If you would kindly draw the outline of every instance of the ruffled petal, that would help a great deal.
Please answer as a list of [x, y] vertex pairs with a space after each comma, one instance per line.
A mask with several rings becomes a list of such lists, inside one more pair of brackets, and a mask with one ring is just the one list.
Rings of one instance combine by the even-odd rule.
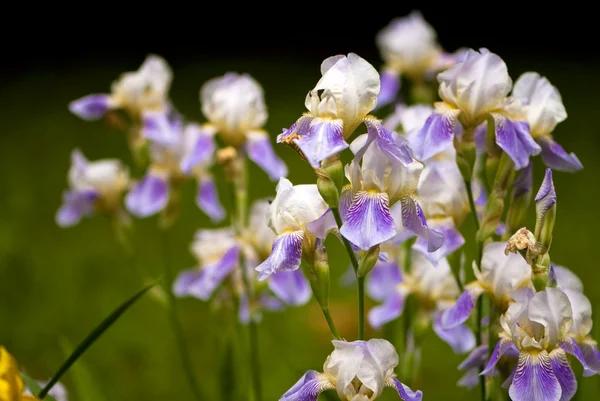
[[312, 294], [310, 285], [304, 276], [301, 270], [295, 270], [293, 271], [285, 271], [277, 272], [271, 275], [268, 283], [269, 287], [277, 297], [287, 304], [299, 306], [307, 303], [310, 299]]
[[574, 153], [567, 153], [563, 148], [563, 147], [553, 140], [549, 138], [540, 138], [538, 140], [542, 149], [541, 156], [545, 165], [555, 170], [566, 172], [575, 172], [584, 168], [582, 164]]
[[304, 232], [300, 230], [280, 235], [274, 240], [271, 252], [268, 258], [261, 264], [255, 268], [259, 273], [258, 280], [264, 280], [272, 274], [277, 272], [297, 270], [300, 266], [302, 254], [302, 248]]
[[164, 111], [145, 111], [143, 114], [143, 120], [142, 135], [158, 144], [166, 146], [174, 146], [180, 143], [183, 138], [182, 135], [182, 120], [176, 115], [172, 115]]
[[493, 113], [495, 123], [496, 137], [496, 142], [501, 149], [505, 151], [515, 164], [515, 169], [519, 170], [525, 167], [529, 164], [529, 158], [540, 153], [542, 148], [532, 139], [529, 130], [529, 125], [524, 121], [513, 121], [499, 114]]
[[483, 293], [483, 289], [477, 285], [473, 285], [465, 290], [458, 298], [454, 306], [444, 311], [441, 322], [443, 328], [448, 329], [459, 325], [465, 322], [470, 317], [471, 313], [475, 307], [476, 302], [479, 296]]
[[394, 377], [386, 381], [385, 385], [391, 387], [395, 388], [399, 395], [401, 400], [408, 401], [422, 401], [423, 395], [421, 390], [413, 391], [407, 386], [400, 382], [398, 379]]
[[[463, 371], [484, 366], [488, 356], [488, 348], [487, 344], [483, 344], [474, 349], [467, 357], [467, 358], [460, 363], [457, 370]], [[479, 373], [478, 370], [477, 368], [477, 373]]]
[[104, 116], [112, 107], [110, 94], [92, 94], [71, 102], [69, 105], [70, 112], [87, 121], [96, 120]]
[[313, 168], [318, 168], [321, 161], [339, 153], [349, 147], [348, 143], [344, 140], [343, 133], [343, 124], [341, 120], [337, 119], [333, 120], [316, 118], [310, 122], [310, 126], [308, 131], [305, 135], [300, 135], [297, 139], [293, 139], [293, 143], [296, 144]]
[[354, 197], [353, 202], [346, 214], [346, 219], [339, 232], [356, 246], [363, 250], [367, 250], [390, 239], [395, 236], [396, 231], [393, 219], [389, 211], [389, 202], [387, 194], [383, 193], [371, 193], [364, 191], [360, 191]]
[[427, 160], [452, 145], [454, 134], [454, 129], [460, 110], [444, 106], [438, 108], [430, 115], [421, 129], [415, 131], [409, 137], [410, 146], [416, 159], [422, 161]]
[[331, 209], [327, 209], [327, 210], [322, 216], [315, 220], [307, 224], [307, 229], [317, 238], [321, 239], [325, 239], [330, 231], [337, 229], [337, 224]]
[[203, 128], [195, 125], [190, 125], [185, 128], [186, 141], [190, 140], [191, 142], [189, 146], [186, 150], [185, 154], [181, 161], [180, 166], [181, 171], [185, 174], [189, 174], [194, 167], [204, 162], [210, 161], [215, 151], [216, 145], [212, 133], [212, 129], [203, 130]]
[[583, 376], [592, 376], [598, 372], [592, 368], [588, 367], [587, 361], [579, 345], [571, 338], [567, 337], [559, 342], [559, 348], [568, 353], [574, 356], [582, 365], [584, 369]]
[[437, 335], [441, 339], [449, 345], [450, 345], [455, 353], [460, 354], [467, 352], [474, 348], [476, 344], [475, 336], [471, 330], [464, 324], [458, 325], [448, 329], [444, 329], [441, 324], [442, 313], [440, 312], [434, 317], [433, 328]]
[[597, 345], [594, 341], [588, 340], [583, 342], [579, 344], [583, 357], [585, 360], [588, 367], [596, 373], [600, 373], [600, 353], [598, 350]]
[[521, 352], [515, 374], [511, 385], [509, 389], [509, 395], [513, 401], [560, 401], [562, 392], [560, 384], [552, 368], [551, 359], [546, 351], [542, 351], [536, 354], [532, 354], [525, 352]]
[[287, 176], [288, 172], [287, 166], [285, 164], [277, 155], [272, 148], [269, 137], [265, 134], [261, 132], [250, 132], [247, 136], [246, 149], [249, 158], [266, 172], [272, 181], [277, 181], [281, 177]]
[[196, 196], [196, 205], [214, 222], [219, 222], [223, 220], [226, 214], [226, 213], [218, 198], [218, 192], [212, 177], [205, 176], [198, 180], [198, 188]]
[[323, 374], [313, 370], [310, 370], [305, 373], [287, 392], [283, 394], [279, 401], [317, 401], [319, 394], [326, 390], [335, 389], [335, 386]]
[[403, 226], [425, 241], [427, 244], [427, 252], [433, 252], [439, 249], [444, 243], [444, 236], [439, 232], [428, 228], [423, 212], [419, 204], [412, 197], [405, 197], [400, 200], [402, 207], [402, 222]]
[[436, 267], [440, 260], [451, 254], [464, 245], [465, 241], [460, 232], [456, 228], [452, 219], [446, 219], [443, 224], [437, 224], [434, 226], [437, 232], [438, 232], [443, 236], [444, 240], [442, 246], [432, 253], [428, 251], [429, 244], [423, 237], [419, 237], [412, 248], [420, 253], [424, 256]]
[[388, 298], [397, 292], [397, 287], [402, 281], [402, 273], [400, 267], [394, 263], [377, 263], [367, 276], [366, 289], [367, 294], [373, 299], [381, 302]]
[[164, 178], [151, 173], [146, 175], [138, 185], [126, 196], [125, 203], [129, 211], [134, 215], [138, 217], [146, 217], [154, 214], [166, 207], [169, 199], [169, 190], [168, 181]]
[[562, 350], [555, 350], [550, 353], [550, 356], [552, 370], [561, 387], [561, 394], [560, 401], [569, 401], [575, 394], [577, 390], [577, 381], [568, 361], [567, 356]]
[[506, 353], [510, 351], [514, 351], [517, 349], [514, 345], [510, 340], [506, 339], [500, 339], [497, 343], [487, 364], [480, 374], [485, 375], [493, 375], [495, 366], [501, 357]]
[[404, 305], [404, 298], [400, 293], [396, 292], [386, 299], [383, 304], [375, 307], [370, 310], [368, 316], [369, 323], [373, 328], [377, 329], [384, 325], [384, 324], [394, 320], [399, 317], [402, 313]]

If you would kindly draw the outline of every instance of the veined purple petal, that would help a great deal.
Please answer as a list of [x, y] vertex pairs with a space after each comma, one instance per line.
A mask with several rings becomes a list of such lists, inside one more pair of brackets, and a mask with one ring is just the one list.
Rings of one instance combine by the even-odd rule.
[[413, 157], [412, 152], [408, 145], [408, 141], [403, 137], [395, 133], [393, 134], [386, 128], [380, 120], [372, 118], [366, 118], [362, 121], [367, 126], [368, 134], [367, 140], [361, 149], [355, 154], [355, 159], [360, 160], [372, 142], [375, 141], [376, 145], [389, 160], [393, 163], [398, 162], [406, 166], [413, 162]]
[[439, 249], [444, 243], [444, 236], [440, 233], [434, 230], [428, 228], [423, 212], [419, 204], [412, 197], [405, 197], [400, 200], [402, 208], [402, 225], [419, 237], [424, 239], [427, 244], [427, 252], [433, 252]]
[[441, 322], [443, 328], [448, 329], [459, 325], [465, 322], [469, 317], [475, 306], [476, 302], [482, 291], [479, 287], [472, 287], [466, 289], [458, 298], [454, 306], [444, 311]]
[[400, 293], [396, 292], [387, 298], [383, 304], [372, 308], [369, 312], [368, 319], [371, 326], [376, 329], [393, 320], [399, 317], [402, 313], [404, 305], [404, 298]]
[[161, 145], [168, 146], [173, 146], [178, 144], [182, 139], [182, 121], [177, 117], [175, 117], [166, 111], [152, 112], [147, 111], [143, 113], [143, 120], [142, 135], [147, 138]]
[[283, 394], [279, 401], [317, 401], [319, 394], [326, 390], [333, 389], [336, 387], [326, 379], [324, 375], [314, 370], [310, 370], [305, 373], [287, 392]]
[[464, 245], [465, 241], [460, 232], [456, 228], [452, 219], [448, 219], [444, 224], [439, 224], [435, 226], [437, 232], [439, 232], [444, 238], [442, 246], [433, 252], [428, 251], [429, 245], [427, 241], [423, 237], [419, 237], [412, 248], [420, 253], [424, 256], [435, 266], [437, 266], [438, 262]]
[[80, 221], [82, 217], [87, 216], [92, 214], [94, 210], [94, 201], [100, 196], [99, 193], [94, 190], [72, 190], [63, 192], [63, 203], [56, 215], [56, 222], [59, 227], [67, 227], [75, 225]]
[[475, 347], [476, 343], [475, 335], [473, 333], [465, 324], [461, 324], [449, 329], [444, 329], [441, 324], [441, 319], [442, 313], [438, 312], [434, 318], [433, 323], [433, 328], [438, 337], [452, 347], [453, 351], [458, 354], [461, 354], [469, 351]]
[[583, 165], [574, 153], [567, 153], [562, 146], [550, 138], [541, 138], [537, 140], [542, 149], [541, 156], [545, 165], [555, 170], [566, 172], [575, 172], [583, 169]]
[[407, 386], [402, 383], [395, 377], [391, 379], [389, 385], [386, 381], [386, 385], [388, 385], [395, 388], [399, 395], [402, 400], [407, 401], [422, 401], [423, 396], [421, 390], [413, 391]]
[[485, 368], [481, 373], [483, 375], [492, 375], [495, 367], [500, 358], [506, 353], [512, 350], [515, 350], [516, 348], [510, 340], [506, 339], [502, 339], [497, 342], [495, 347]]
[[375, 300], [381, 302], [388, 298], [397, 292], [397, 287], [402, 281], [402, 274], [399, 266], [394, 263], [376, 263], [374, 267], [367, 277], [366, 288], [367, 295]]
[[312, 120], [312, 116], [306, 114], [302, 116], [287, 129], [284, 129], [283, 133], [279, 134], [277, 137], [277, 143], [281, 143], [286, 141], [286, 138], [292, 135], [296, 136], [297, 135], [301, 136], [308, 134]]
[[550, 353], [551, 364], [553, 372], [559, 382], [561, 389], [561, 394], [560, 401], [569, 401], [575, 394], [577, 390], [577, 382], [574, 374], [570, 366], [565, 352], [559, 350], [555, 350]]
[[343, 133], [343, 121], [338, 119], [334, 120], [316, 118], [311, 121], [308, 133], [300, 136], [292, 141], [297, 145], [313, 168], [318, 168], [322, 160], [337, 154], [349, 147], [348, 143], [344, 140]]
[[394, 222], [389, 210], [389, 200], [387, 194], [383, 193], [371, 193], [364, 191], [360, 191], [354, 196], [352, 205], [348, 210], [346, 214], [346, 220], [340, 229], [340, 233], [351, 242], [362, 250], [367, 250], [392, 238], [396, 233]]
[[290, 271], [297, 270], [300, 265], [302, 254], [302, 247], [304, 235], [303, 231], [295, 231], [280, 235], [275, 239], [272, 246], [272, 250], [268, 258], [261, 264], [255, 268], [259, 273], [258, 280], [264, 280], [274, 273], [284, 271]]
[[487, 359], [488, 355], [488, 348], [487, 344], [483, 344], [474, 349], [467, 357], [458, 367], [458, 370], [462, 371], [467, 370], [474, 368], [478, 368], [484, 365]]
[[282, 271], [274, 273], [271, 276], [268, 283], [269, 287], [277, 297], [287, 304], [300, 306], [305, 304], [310, 300], [312, 293], [310, 285], [304, 276], [301, 270], [295, 270], [293, 271]]
[[505, 151], [515, 164], [515, 170], [520, 170], [528, 165], [530, 156], [536, 155], [541, 152], [541, 148], [532, 138], [529, 131], [529, 125], [524, 121], [513, 121], [499, 114], [493, 114], [496, 127], [496, 142], [501, 149]]
[[190, 152], [185, 155], [181, 161], [180, 168], [184, 174], [189, 174], [195, 166], [211, 158], [215, 150], [216, 146], [212, 135], [209, 134], [202, 131], [202, 128], [198, 128], [199, 132]]
[[270, 139], [267, 135], [255, 135], [249, 134], [246, 144], [246, 149], [249, 158], [266, 172], [272, 181], [278, 181], [280, 177], [284, 177], [288, 175], [288, 170], [285, 164], [276, 154], [271, 146]]
[[307, 228], [316, 238], [321, 239], [325, 239], [330, 231], [337, 228], [337, 225], [331, 209], [327, 209], [327, 210], [322, 216], [315, 220], [307, 224]]
[[414, 132], [409, 138], [409, 143], [416, 159], [422, 161], [430, 158], [452, 145], [454, 134], [454, 127], [457, 121], [459, 111], [451, 109], [439, 108], [430, 115], [421, 129]]
[[87, 121], [96, 120], [104, 116], [111, 107], [111, 99], [109, 94], [92, 94], [71, 102], [69, 105], [70, 112]]
[[538, 219], [542, 218], [547, 212], [550, 208], [556, 204], [556, 194], [552, 178], [552, 170], [549, 168], [547, 168], [545, 174], [544, 179], [537, 194], [535, 198], [537, 215], [538, 215]]
[[166, 179], [151, 173], [146, 175], [138, 185], [126, 196], [125, 203], [129, 211], [134, 215], [138, 217], [146, 217], [154, 214], [166, 207], [169, 199], [169, 187]]
[[199, 179], [196, 200], [197, 206], [214, 222], [219, 222], [223, 220], [226, 214], [218, 198], [218, 193], [214, 182], [212, 178], [206, 176]]
[[589, 368], [596, 373], [600, 373], [600, 353], [595, 342], [591, 341], [585, 341], [580, 344], [580, 348], [583, 356]]
[[398, 92], [400, 88], [400, 75], [392, 71], [387, 70], [383, 70], [380, 74], [380, 90], [377, 103], [376, 109], [388, 104], [394, 101]]
[[339, 212], [343, 223], [345, 223], [347, 213], [350, 208], [351, 207], [354, 195], [350, 186], [350, 185], [343, 187], [340, 197], [339, 206]]
[[550, 357], [546, 351], [542, 351], [536, 354], [529, 353], [522, 351], [519, 357], [518, 365], [511, 385], [509, 389], [509, 396], [514, 401], [559, 401], [561, 398], [561, 387], [559, 382], [553, 371]]
[[561, 349], [570, 354], [574, 356], [582, 365], [584, 369], [583, 376], [592, 376], [598, 372], [592, 368], [588, 367], [587, 361], [579, 345], [571, 338], [564, 338], [558, 344]]

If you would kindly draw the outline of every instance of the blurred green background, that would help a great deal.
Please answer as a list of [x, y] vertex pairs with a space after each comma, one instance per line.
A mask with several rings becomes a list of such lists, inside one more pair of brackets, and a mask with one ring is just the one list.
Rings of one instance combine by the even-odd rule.
[[[0, 187], [3, 194], [0, 199], [0, 340], [34, 378], [48, 379], [63, 361], [62, 339], [74, 345], [119, 304], [141, 288], [144, 281], [116, 241], [110, 222], [100, 217], [85, 219], [76, 227], [61, 230], [53, 220], [61, 201], [72, 148], [79, 147], [89, 159], [118, 157], [132, 166], [125, 136], [100, 122], [85, 122], [67, 112], [67, 103], [86, 94], [106, 92], [111, 82], [122, 72], [135, 70], [143, 60], [131, 63], [113, 62], [101, 65], [83, 65], [67, 73], [37, 72], [14, 79], [0, 89], [2, 132], [0, 136]], [[580, 64], [506, 59], [513, 81], [524, 71], [537, 70], [560, 89], [569, 117], [555, 130], [555, 138], [569, 151], [576, 152], [586, 169], [576, 174], [556, 173], [554, 178], [558, 196], [558, 213], [551, 255], [554, 261], [570, 268], [581, 277], [593, 306], [600, 308], [599, 274], [596, 262], [600, 217], [597, 209], [600, 173], [597, 95], [600, 91], [599, 70]], [[153, 296], [146, 297], [125, 314], [80, 360], [107, 401], [142, 400], [192, 400], [183, 374], [165, 308]], [[173, 65], [175, 79], [170, 95], [176, 107], [190, 120], [202, 121], [197, 92], [204, 81], [229, 71], [248, 72], [263, 85], [270, 116], [266, 128], [274, 137], [304, 112], [304, 97], [320, 77], [319, 66], [292, 59], [256, 61], [226, 59], [201, 63]], [[265, 313], [260, 329], [260, 349], [265, 401], [277, 400], [307, 369], [320, 370], [332, 348], [328, 329], [314, 299], [307, 306], [278, 313]], [[208, 304], [189, 297], [180, 301], [180, 312], [197, 375], [208, 400], [216, 400], [224, 352], [223, 343], [232, 335], [224, 317], [213, 314]], [[456, 355], [432, 333], [425, 342], [420, 386], [428, 401], [451, 399], [478, 399], [478, 390], [468, 391], [454, 386], [461, 375], [455, 367], [465, 357]], [[330, 259], [333, 275], [331, 310], [340, 332], [350, 341], [356, 338], [356, 302], [354, 290], [341, 287], [338, 279], [349, 263], [340, 244], [329, 240]], [[188, 249], [195, 229], [212, 226], [193, 203], [194, 183], [185, 187], [183, 210], [169, 235], [172, 266], [179, 271], [195, 265]], [[135, 221], [136, 261], [154, 278], [161, 274], [162, 251], [156, 217]], [[315, 182], [314, 172], [289, 147], [277, 146], [276, 151], [288, 163], [290, 179], [294, 184]], [[251, 199], [274, 195], [274, 185], [254, 164], [251, 168]], [[579, 380], [581, 399], [592, 399], [600, 389], [600, 376]], [[80, 401], [72, 371], [62, 379], [71, 392], [71, 401]], [[245, 385], [248, 375], [230, 378], [231, 386]], [[542, 177], [541, 159], [536, 158], [536, 189]], [[382, 399], [393, 400], [398, 396], [387, 389]], [[369, 329], [368, 337], [382, 335]]]

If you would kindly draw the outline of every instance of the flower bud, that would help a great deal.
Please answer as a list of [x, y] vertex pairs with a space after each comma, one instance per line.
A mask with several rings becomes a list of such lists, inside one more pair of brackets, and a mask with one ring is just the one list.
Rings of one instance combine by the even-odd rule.
[[320, 168], [316, 170], [317, 174], [317, 186], [322, 197], [331, 208], [337, 208], [339, 205], [339, 198], [344, 182], [344, 170], [342, 162], [339, 160], [339, 156], [334, 156], [331, 161], [330, 159], [323, 161]]
[[510, 205], [506, 218], [507, 228], [506, 234], [510, 235], [517, 227], [524, 227], [527, 214], [527, 210], [531, 201], [532, 189], [532, 165], [530, 162], [530, 165], [522, 170], [514, 183], [512, 193]]
[[362, 251], [359, 253], [360, 257], [359, 265], [357, 273], [357, 277], [365, 277], [372, 269], [377, 262], [379, 257], [380, 250], [379, 245], [371, 247], [368, 251]]
[[551, 245], [552, 235], [556, 214], [556, 194], [552, 178], [552, 170], [548, 168], [541, 186], [535, 198], [536, 206], [536, 213], [537, 217], [535, 231], [535, 235], [542, 249], [542, 253], [547, 252]]
[[310, 262], [307, 258], [303, 264], [304, 271], [309, 280], [313, 293], [321, 308], [325, 310], [329, 308], [330, 271], [328, 261], [327, 252], [323, 244], [318, 244], [314, 253], [314, 258]]

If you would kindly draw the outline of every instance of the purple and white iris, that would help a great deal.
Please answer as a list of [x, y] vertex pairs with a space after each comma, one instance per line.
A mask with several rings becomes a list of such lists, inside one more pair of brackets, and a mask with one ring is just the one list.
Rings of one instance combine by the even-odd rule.
[[463, 137], [466, 130], [473, 131], [485, 121], [494, 121], [495, 129], [495, 142], [513, 161], [517, 170], [527, 166], [530, 156], [539, 154], [542, 149], [533, 139], [529, 131], [529, 125], [520, 112], [521, 106], [517, 99], [507, 98], [512, 86], [512, 81], [508, 73], [506, 65], [500, 57], [482, 48], [479, 52], [469, 49], [462, 60], [438, 75], [439, 86], [439, 94], [443, 101], [436, 103], [434, 111], [418, 134], [413, 147], [415, 157], [419, 160], [426, 160], [448, 147], [452, 145], [456, 129], [456, 125], [459, 121], [463, 128]]
[[357, 341], [349, 342], [336, 340], [332, 341], [335, 349], [325, 362], [322, 373], [312, 370], [306, 372], [299, 381], [282, 396], [278, 401], [316, 401], [320, 393], [327, 390], [336, 390], [339, 399], [343, 401], [371, 401], [381, 396], [385, 387], [393, 387], [403, 401], [422, 401], [422, 391], [413, 391], [395, 377], [394, 368], [399, 364], [399, 357], [393, 345], [384, 339], [373, 339], [366, 341]]
[[406, 297], [411, 294], [416, 297], [419, 313], [433, 323], [433, 329], [440, 338], [451, 346], [456, 353], [463, 353], [472, 349], [475, 345], [475, 336], [464, 323], [448, 329], [443, 328], [441, 324], [441, 318], [443, 311], [453, 306], [459, 294], [459, 290], [448, 263], [445, 259], [439, 260], [437, 266], [432, 265], [430, 261], [420, 254], [413, 254], [411, 267], [408, 273], [401, 270], [399, 264], [389, 260], [385, 263], [377, 263], [367, 278], [367, 291], [370, 297], [383, 303], [375, 307], [369, 312], [369, 323], [375, 328], [380, 328], [383, 324], [395, 320], [402, 314]]
[[584, 376], [596, 373], [589, 369], [581, 349], [571, 336], [574, 319], [574, 309], [569, 297], [562, 291], [556, 288], [547, 288], [543, 291], [536, 293], [531, 289], [525, 288], [513, 294], [515, 301], [500, 319], [502, 329], [499, 340], [482, 374], [492, 374], [498, 361], [507, 350], [518, 351], [518, 361], [513, 373], [509, 391], [510, 398], [515, 401], [568, 401], [573, 397], [577, 389], [577, 381], [568, 361], [567, 354], [572, 355], [581, 362], [584, 368]]
[[307, 227], [310, 223], [317, 220], [327, 212], [328, 206], [321, 196], [316, 185], [294, 185], [287, 179], [281, 178], [276, 188], [277, 194], [270, 207], [268, 214], [268, 224], [277, 236], [273, 240], [271, 252], [266, 260], [255, 269], [259, 272], [259, 280], [265, 279], [275, 272], [292, 271], [297, 270], [300, 266], [304, 243], [315, 243], [314, 236]]
[[346, 167], [346, 174], [351, 184], [350, 188], [343, 190], [340, 202], [340, 210], [344, 222], [339, 232], [359, 249], [367, 250], [393, 238], [397, 234], [396, 225], [389, 209], [397, 202], [401, 205], [401, 215], [402, 225], [413, 233], [427, 242], [429, 252], [433, 252], [442, 246], [444, 239], [442, 234], [428, 228], [421, 208], [414, 196], [416, 192], [423, 165], [412, 157], [404, 139], [397, 133], [387, 131], [379, 121], [365, 119], [369, 133], [360, 136], [352, 143], [351, 149], [356, 155], [350, 165]]
[[91, 215], [97, 212], [106, 213], [120, 218], [124, 217], [122, 206], [122, 197], [129, 185], [129, 174], [127, 168], [117, 159], [106, 159], [93, 162], [87, 160], [81, 152], [76, 149], [71, 154], [71, 165], [68, 175], [70, 188], [63, 193], [63, 203], [56, 215], [56, 221], [59, 226], [64, 227], [72, 226], [78, 223], [83, 217]]
[[583, 169], [582, 164], [574, 153], [568, 153], [557, 143], [552, 139], [552, 133], [557, 124], [565, 120], [567, 115], [558, 89], [545, 78], [534, 72], [527, 72], [520, 76], [516, 81], [511, 95], [520, 100], [524, 107], [525, 118], [529, 124], [532, 137], [542, 147], [541, 154], [542, 160], [548, 167], [561, 171], [573, 172]]
[[269, 135], [261, 128], [266, 122], [268, 115], [264, 99], [263, 91], [259, 83], [247, 74], [228, 73], [223, 76], [212, 79], [205, 83], [200, 90], [200, 96], [202, 111], [209, 123], [227, 145], [232, 146], [239, 149], [243, 147], [249, 158], [265, 171], [274, 182], [288, 174], [287, 166], [283, 162], [275, 153], [270, 142]]
[[413, 81], [422, 81], [436, 73], [449, 67], [456, 61], [459, 54], [453, 55], [444, 53], [437, 41], [437, 34], [431, 25], [426, 22], [419, 11], [414, 11], [407, 16], [393, 19], [390, 23], [377, 34], [376, 42], [385, 63], [381, 75], [381, 90], [379, 94], [378, 107], [393, 102], [401, 86], [400, 79], [402, 74]]
[[460, 296], [454, 306], [443, 313], [441, 320], [442, 327], [449, 329], [463, 323], [468, 319], [475, 307], [478, 297], [485, 293], [489, 295], [496, 308], [502, 313], [506, 311], [513, 299], [513, 292], [523, 287], [534, 288], [531, 279], [531, 268], [520, 254], [505, 254], [507, 242], [493, 242], [484, 247], [480, 271], [473, 265], [477, 280], [466, 285], [465, 290]]
[[209, 171], [214, 159], [215, 145], [213, 128], [209, 126], [200, 126], [196, 124], [184, 124], [179, 116], [166, 113], [162, 112], [145, 112], [143, 119], [144, 123], [142, 132], [145, 137], [151, 140], [150, 154], [151, 164], [147, 173], [128, 195], [126, 199], [126, 205], [129, 211], [136, 216], [143, 217], [152, 215], [166, 208], [173, 192], [178, 190], [181, 183], [191, 177], [195, 177], [198, 183], [196, 202], [199, 208], [215, 222], [220, 221], [225, 217], [225, 212], [219, 201], [215, 184]]
[[69, 108], [72, 113], [85, 120], [95, 120], [101, 118], [111, 109], [124, 109], [131, 117], [140, 118], [142, 112], [147, 110], [156, 111], [169, 109], [168, 94], [172, 80], [172, 71], [164, 59], [156, 55], [149, 55], [137, 71], [123, 73], [120, 78], [111, 85], [111, 94], [92, 94], [71, 102]]
[[305, 105], [309, 112], [300, 117], [292, 126], [278, 136], [277, 142], [290, 143], [296, 145], [314, 169], [318, 168], [322, 161], [341, 152], [349, 146], [346, 141], [369, 113], [375, 108], [380, 87], [379, 75], [375, 68], [364, 59], [353, 53], [349, 53], [348, 56], [340, 55], [330, 57], [324, 60], [321, 66], [322, 77], [317, 84], [308, 94], [305, 101]]

